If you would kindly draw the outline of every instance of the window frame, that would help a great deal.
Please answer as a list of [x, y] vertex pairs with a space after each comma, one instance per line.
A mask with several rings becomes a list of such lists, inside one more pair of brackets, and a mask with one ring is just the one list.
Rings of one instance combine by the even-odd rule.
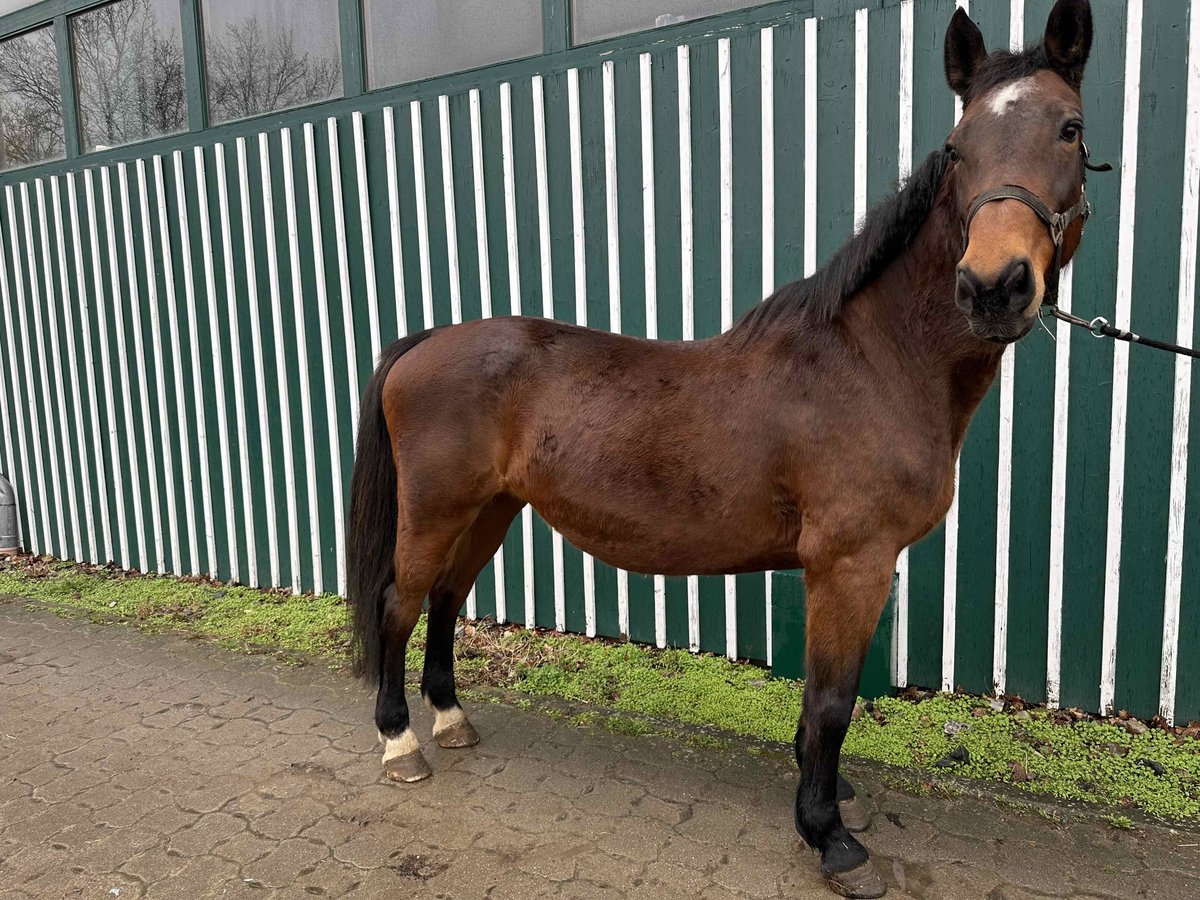
[[[366, 79], [366, 40], [362, 0], [328, 0], [337, 4], [342, 57], [343, 95], [336, 101], [321, 101], [285, 111], [292, 112], [373, 95], [419, 91], [425, 83], [454, 84], [470, 78], [471, 73], [496, 66], [547, 65], [549, 59], [564, 54], [593, 53], [600, 49], [643, 41], [646, 35], [657, 34], [662, 41], [712, 28], [714, 19], [730, 23], [760, 19], [773, 20], [785, 14], [823, 15], [846, 0], [762, 0], [745, 9], [690, 22], [633, 32], [599, 42], [576, 45], [572, 35], [573, 0], [542, 0], [542, 44], [540, 53], [463, 72], [447, 73], [425, 79], [369, 89]], [[115, 0], [42, 0], [32, 5], [0, 17], [0, 41], [49, 24], [54, 29], [62, 101], [65, 157], [57, 162], [68, 163], [171, 137], [188, 136], [233, 123], [212, 124], [208, 105], [201, 4], [201, 0], [179, 0], [183, 51], [184, 89], [187, 106], [187, 129], [174, 135], [149, 137], [102, 151], [83, 151], [79, 117], [74, 55], [70, 32], [70, 16], [109, 4]], [[856, 4], [874, 3], [889, 7], [901, 0], [851, 0]], [[238, 125], [285, 112], [278, 110], [241, 120]], [[42, 163], [3, 170], [0, 180], [12, 172], [31, 168]]]

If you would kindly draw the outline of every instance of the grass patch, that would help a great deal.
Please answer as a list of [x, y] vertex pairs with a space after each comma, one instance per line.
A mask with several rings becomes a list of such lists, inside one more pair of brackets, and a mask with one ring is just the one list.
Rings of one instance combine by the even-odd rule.
[[[917, 699], [888, 698], [875, 701], [851, 726], [843, 748], [848, 755], [928, 772], [946, 771], [1069, 800], [1097, 802], [1140, 811], [1175, 823], [1200, 824], [1200, 745], [1195, 728], [1176, 730], [1156, 726], [1134, 735], [1116, 720], [1090, 720], [1039, 709], [995, 710], [986, 698], [938, 694]], [[599, 725], [621, 733], [640, 734], [653, 730], [639, 716], [707, 726], [770, 741], [791, 742], [801, 698], [801, 683], [768, 677], [761, 669], [713, 656], [526, 631], [520, 628], [467, 624], [457, 642], [459, 682], [464, 688], [494, 686], [530, 695], [562, 698], [627, 714], [613, 718], [589, 711], [571, 718], [575, 725]], [[134, 575], [112, 569], [25, 558], [0, 564], [0, 593], [34, 598], [100, 620], [120, 619], [146, 630], [182, 629], [236, 649], [290, 652], [344, 662], [347, 648], [346, 609], [341, 598], [226, 586], [208, 581]], [[420, 670], [425, 626], [421, 619], [407, 652], [410, 670]], [[1128, 818], [1116, 814], [1109, 820], [1119, 828]]]

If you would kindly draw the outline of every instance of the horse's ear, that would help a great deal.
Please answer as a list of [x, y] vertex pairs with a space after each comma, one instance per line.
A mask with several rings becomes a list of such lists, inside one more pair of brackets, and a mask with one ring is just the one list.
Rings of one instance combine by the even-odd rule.
[[948, 27], [945, 38], [944, 56], [946, 77], [949, 85], [956, 94], [965, 99], [973, 81], [987, 55], [983, 37], [979, 29], [966, 12], [960, 7], [956, 11]]
[[1093, 38], [1093, 23], [1089, 0], [1058, 0], [1050, 14], [1044, 37], [1044, 48], [1051, 66], [1073, 89], [1080, 89]]

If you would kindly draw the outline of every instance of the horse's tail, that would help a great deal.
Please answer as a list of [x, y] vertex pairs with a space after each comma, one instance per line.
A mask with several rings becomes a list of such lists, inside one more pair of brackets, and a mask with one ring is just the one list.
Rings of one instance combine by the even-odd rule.
[[392, 444], [382, 410], [382, 394], [389, 370], [401, 356], [431, 335], [433, 330], [426, 330], [395, 341], [383, 351], [378, 365], [362, 395], [355, 461], [352, 478], [347, 543], [348, 600], [351, 607], [351, 656], [355, 674], [375, 684], [380, 676], [381, 652], [380, 628], [385, 589], [393, 581], [397, 534], [397, 476], [392, 453]]

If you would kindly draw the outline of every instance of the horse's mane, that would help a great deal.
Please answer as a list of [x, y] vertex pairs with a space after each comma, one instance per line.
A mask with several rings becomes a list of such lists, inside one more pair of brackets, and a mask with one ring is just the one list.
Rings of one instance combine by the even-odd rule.
[[846, 300], [875, 279], [887, 265], [908, 248], [932, 210], [946, 169], [947, 157], [943, 149], [930, 154], [911, 175], [899, 191], [876, 206], [865, 216], [861, 229], [837, 250], [829, 261], [808, 278], [787, 284], [743, 315], [735, 326], [752, 328], [788, 315], [804, 316], [827, 322], [834, 318]]
[[[896, 193], [881, 202], [867, 213], [860, 230], [838, 249], [830, 259], [810, 277], [784, 285], [741, 317], [734, 327], [756, 330], [758, 326], [789, 316], [804, 316], [820, 322], [832, 322], [847, 300], [877, 278], [888, 265], [908, 248], [933, 210], [947, 166], [947, 154], [943, 148], [929, 154]], [[994, 51], [980, 67], [973, 80], [966, 102], [998, 85], [1027, 76], [1051, 66], [1043, 46], [1039, 44], [1019, 53]]]

